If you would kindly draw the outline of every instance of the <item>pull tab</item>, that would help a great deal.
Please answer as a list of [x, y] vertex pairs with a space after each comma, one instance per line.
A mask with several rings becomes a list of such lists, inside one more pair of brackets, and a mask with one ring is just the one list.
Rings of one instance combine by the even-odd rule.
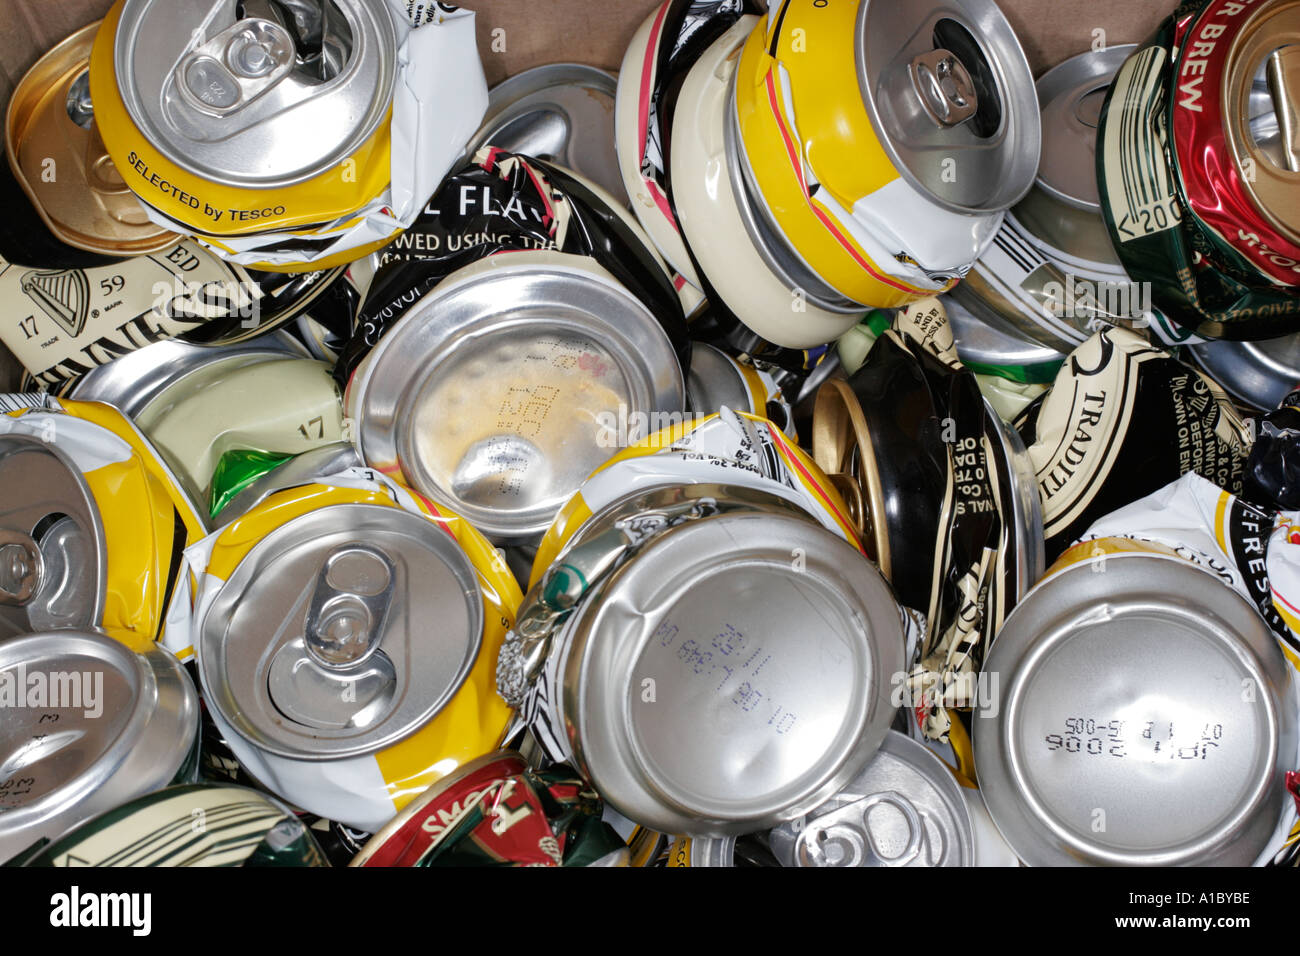
[[189, 52], [180, 62], [176, 71], [176, 84], [191, 105], [204, 112], [218, 116], [225, 116], [239, 109], [267, 91], [292, 71], [296, 63], [296, 53], [292, 38], [284, 27], [269, 20], [253, 18], [239, 21]]
[[[796, 842], [796, 858], [800, 866], [843, 867], [867, 866], [906, 867], [921, 857], [925, 839], [925, 833], [921, 817], [911, 802], [896, 792], [888, 791], [869, 795], [809, 821]], [[882, 805], [890, 806], [902, 813], [908, 828], [907, 842], [900, 852], [889, 857], [884, 853], [873, 831], [869, 818], [872, 809]]]
[[23, 606], [29, 603], [39, 588], [44, 572], [44, 559], [35, 541], [30, 536], [18, 531], [0, 529], [0, 605]]
[[978, 109], [978, 99], [972, 79], [964, 64], [949, 50], [937, 49], [917, 56], [909, 66], [914, 88], [925, 112], [941, 127], [953, 127], [973, 117]]
[[379, 550], [363, 545], [348, 545], [336, 549], [328, 555], [319, 573], [306, 617], [305, 646], [312, 659], [327, 668], [348, 668], [360, 663], [375, 652], [383, 633], [383, 624], [394, 595], [396, 569], [388, 556]]
[[1285, 165], [1289, 172], [1300, 172], [1300, 45], [1292, 44], [1274, 51], [1267, 59], [1266, 75], [1278, 123]]

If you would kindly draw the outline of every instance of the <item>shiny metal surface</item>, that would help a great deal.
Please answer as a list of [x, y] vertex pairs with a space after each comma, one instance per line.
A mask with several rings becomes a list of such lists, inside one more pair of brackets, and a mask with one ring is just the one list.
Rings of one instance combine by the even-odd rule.
[[877, 749], [896, 708], [890, 702], [890, 679], [902, 666], [903, 643], [898, 607], [879, 573], [849, 544], [807, 519], [781, 511], [710, 516], [662, 532], [579, 606], [560, 652], [564, 710], [578, 760], [609, 804], [627, 817], [659, 831], [708, 836], [735, 835], [769, 827], [813, 809], [860, 771]]
[[[199, 724], [199, 702], [194, 686], [175, 656], [158, 646], [141, 655], [101, 633], [76, 630], [26, 635], [0, 643], [0, 694], [13, 695], [0, 710], [0, 861], [45, 837], [55, 837], [81, 821], [166, 785], [174, 778], [192, 749]], [[36, 675], [44, 676], [42, 698], [35, 698]]]
[[23, 77], [15, 88], [6, 113], [5, 142], [8, 160], [16, 178], [46, 225], [59, 240], [81, 250], [117, 256], [160, 252], [175, 244], [179, 236], [150, 222], [139, 199], [132, 193], [107, 153], [95, 123], [87, 85], [90, 54], [99, 21], [78, 30], [47, 52]]
[[1015, 561], [1015, 576], [1010, 582], [1012, 593], [1008, 595], [1009, 601], [1018, 601], [1026, 595], [1042, 576], [1046, 567], [1046, 542], [1044, 534], [1042, 504], [1036, 473], [1024, 443], [1017, 431], [1005, 421], [986, 398], [987, 419], [993, 423], [1000, 446], [1000, 453], [995, 449], [995, 456], [1005, 462], [1012, 487], [1002, 495], [1002, 521], [1011, 523], [1011, 538], [1006, 545], [1008, 562]]
[[[856, 23], [856, 52], [860, 93], [878, 138], [895, 167], [914, 186], [942, 207], [961, 213], [993, 212], [1011, 207], [1032, 187], [1041, 144], [1038, 106], [1028, 61], [1010, 25], [992, 0], [955, 0], [941, 5], [901, 4], [887, 0], [862, 0]], [[955, 80], [960, 72], [952, 68], [946, 81], [934, 74], [939, 64], [926, 59], [937, 52], [948, 54], [938, 59], [974, 75], [983, 59], [998, 102], [1000, 121], [991, 133], [981, 136], [972, 123], [974, 112], [963, 109]], [[964, 32], [974, 44], [969, 51], [942, 49], [935, 28]], [[936, 156], [957, 157], [963, 174], [948, 177]], [[928, 74], [934, 82], [920, 82]], [[936, 119], [936, 103], [942, 116]]]
[[1300, 385], [1300, 334], [1276, 339], [1250, 342], [1215, 341], [1188, 346], [1188, 350], [1203, 369], [1231, 395], [1256, 409], [1270, 411], [1276, 408], [1291, 390]]
[[964, 363], [1003, 368], [1021, 368], [1063, 361], [1066, 355], [1048, 346], [1021, 335], [1012, 327], [1003, 324], [996, 315], [978, 317], [960, 301], [951, 295], [942, 300], [952, 328], [953, 336], [959, 356]]
[[1196, 566], [1171, 558], [1112, 553], [1068, 568], [1040, 583], [1011, 615], [998, 636], [983, 670], [1000, 677], [999, 707], [976, 712], [973, 747], [983, 796], [997, 827], [1020, 858], [1031, 865], [1251, 865], [1265, 848], [1291, 799], [1281, 782], [1285, 771], [1293, 768], [1297, 743], [1296, 681], [1267, 625], [1248, 602]]
[[1016, 218], [1039, 240], [1069, 256], [1117, 269], [1121, 268], [1101, 214], [1095, 155], [1100, 109], [1112, 78], [1137, 45], [1127, 44], [1074, 56], [1041, 75], [1036, 84], [1042, 119], [1042, 155], [1034, 187], [1015, 208]]
[[103, 613], [107, 575], [107, 559], [103, 528], [97, 506], [78, 469], [51, 443], [15, 434], [0, 439], [0, 486], [6, 490], [0, 502], [0, 637], [59, 628], [87, 628], [99, 625]]
[[[254, 547], [234, 571], [202, 619], [196, 649], [206, 700], [241, 737], [265, 752], [302, 760], [332, 760], [375, 752], [417, 731], [441, 709], [466, 679], [482, 640], [484, 608], [474, 569], [450, 535], [436, 525], [401, 509], [348, 503], [310, 512], [277, 528]], [[337, 664], [319, 649], [322, 644], [345, 643], [364, 631], [366, 653]], [[325, 641], [312, 623], [327, 625]]]
[[269, 2], [249, 2], [246, 19], [236, 20], [236, 4], [227, 0], [126, 0], [113, 49], [119, 91], [135, 126], [173, 163], [207, 180], [240, 187], [288, 186], [320, 174], [356, 150], [386, 120], [395, 80], [397, 32], [388, 4], [372, 0], [328, 0], [339, 16], [333, 34], [342, 44], [333, 63], [312, 65], [300, 61], [290, 32]]
[[724, 405], [735, 410], [754, 412], [761, 415], [766, 415], [765, 409], [754, 409], [742, 374], [735, 361], [719, 349], [706, 343], [693, 342], [691, 353], [691, 366], [686, 387], [688, 407], [696, 414], [712, 414]]
[[274, 333], [252, 342], [212, 347], [195, 345], [175, 339], [154, 343], [116, 358], [112, 362], [93, 368], [77, 382], [68, 397], [75, 400], [100, 402], [111, 405], [133, 420], [155, 399], [173, 385], [215, 362], [245, 364], [281, 359], [288, 356], [306, 357], [307, 352], [285, 333]]
[[617, 78], [602, 70], [579, 63], [554, 63], [525, 70], [499, 83], [491, 89], [486, 117], [466, 149], [469, 158], [482, 146], [488, 145], [548, 161], [577, 171], [615, 196], [617, 204], [625, 208], [630, 204], [620, 174], [614, 142], [614, 103], [617, 86]]
[[272, 494], [310, 482], [317, 478], [362, 465], [362, 460], [352, 445], [344, 442], [335, 442], [302, 453], [287, 461], [251, 484], [232, 499], [213, 521], [214, 530], [226, 526], [254, 508]]
[[815, 867], [911, 867], [975, 865], [974, 833], [967, 806], [958, 784], [943, 763], [923, 745], [892, 729], [867, 767], [839, 793], [800, 820], [783, 823], [768, 835], [773, 853], [784, 866]]
[[452, 508], [490, 537], [521, 540], [545, 531], [561, 506], [588, 475], [618, 449], [617, 423], [683, 409], [684, 380], [669, 338], [643, 304], [579, 257], [520, 252], [482, 264], [445, 281], [408, 312], [380, 342], [348, 386], [348, 410], [357, 423], [358, 444], [366, 463], [382, 471], [397, 470], [420, 492]]

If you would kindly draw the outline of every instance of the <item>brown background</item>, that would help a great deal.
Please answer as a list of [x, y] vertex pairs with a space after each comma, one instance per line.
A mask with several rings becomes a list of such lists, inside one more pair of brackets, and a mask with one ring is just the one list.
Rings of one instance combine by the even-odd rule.
[[[659, 0], [472, 0], [463, 4], [478, 14], [478, 40], [489, 84], [526, 68], [550, 62], [577, 61], [616, 71], [628, 41], [642, 19], [658, 5]], [[1035, 73], [1093, 45], [1093, 29], [1105, 29], [1108, 45], [1142, 40], [1175, 5], [1174, 0], [998, 0], [1020, 37]], [[0, 101], [7, 105], [11, 88], [42, 53], [69, 33], [104, 14], [112, 0], [0, 0]], [[504, 28], [505, 52], [491, 50], [492, 30]], [[930, 0], [890, 0], [897, 3], [926, 3]]]

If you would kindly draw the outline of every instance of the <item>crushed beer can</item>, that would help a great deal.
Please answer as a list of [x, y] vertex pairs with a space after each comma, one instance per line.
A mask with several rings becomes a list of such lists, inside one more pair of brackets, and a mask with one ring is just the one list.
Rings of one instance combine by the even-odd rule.
[[787, 0], [773, 7], [747, 39], [735, 70], [734, 105], [742, 154], [775, 230], [837, 294], [865, 306], [895, 307], [949, 290], [969, 270], [1000, 225], [1005, 210], [1022, 197], [1032, 184], [1041, 149], [1038, 110], [1029, 65], [1012, 29], [994, 3], [970, 0], [940, 6], [891, 4], [873, 0], [827, 4], [812, 0]]
[[[722, 836], [774, 825], [820, 805], [870, 760], [897, 708], [889, 703], [889, 681], [903, 664], [902, 614], [883, 580], [859, 550], [840, 501], [813, 464], [766, 421], [725, 409], [719, 415], [673, 428], [625, 450], [586, 482], [542, 541], [529, 592], [498, 664], [498, 690], [515, 704], [549, 758], [573, 763], [619, 814], [658, 832]], [[809, 633], [800, 623], [813, 605], [823, 626]]]
[[[1031, 865], [1263, 865], [1272, 860], [1296, 822], [1296, 807], [1283, 782], [1300, 760], [1300, 704], [1295, 673], [1256, 605], [1226, 582], [1222, 567], [1205, 567], [1186, 559], [1186, 550], [1143, 540], [1140, 531], [1131, 538], [1093, 538], [1072, 547], [1018, 606], [1000, 632], [984, 668], [1001, 676], [1001, 706], [974, 715], [974, 755], [983, 797], [1001, 832], [1022, 860]], [[1204, 482], [1189, 474], [1175, 490]]]
[[286, 804], [265, 793], [243, 787], [197, 783], [169, 787], [131, 800], [82, 824], [49, 843], [8, 863], [12, 866], [63, 867], [321, 867], [330, 865], [311, 831]]
[[1006, 615], [1043, 569], [1042, 522], [1028, 456], [1014, 433], [985, 402], [973, 375], [959, 364], [942, 305], [935, 299], [905, 309], [871, 347], [864, 364], [846, 381], [832, 380], [819, 391], [813, 429], [814, 457], [845, 495], [872, 555], [904, 606], [925, 616], [924, 634], [913, 655], [908, 702], [929, 736], [942, 737], [948, 728], [947, 708], [971, 706], [977, 693], [977, 677], [984, 654]]
[[0, 640], [0, 704], [5, 716], [0, 725], [0, 761], [8, 768], [0, 787], [0, 860], [8, 859], [43, 838], [54, 838], [84, 820], [174, 782], [192, 781], [197, 771], [198, 695], [185, 669], [168, 650], [129, 635], [70, 628]]
[[531, 769], [518, 753], [503, 749], [466, 764], [433, 785], [365, 845], [350, 866], [562, 866], [627, 865], [627, 862], [599, 863], [610, 855], [628, 857], [627, 847], [612, 829], [601, 821], [601, 800], [580, 777], [561, 765], [542, 771]]
[[48, 51], [23, 77], [13, 91], [6, 114], [5, 143], [10, 167], [45, 224], [59, 240], [81, 250], [113, 256], [159, 253], [174, 245], [181, 238], [150, 221], [139, 199], [132, 193], [107, 153], [96, 126], [89, 91], [88, 69], [91, 47], [99, 26], [98, 20], [77, 31]]
[[97, 37], [90, 61], [90, 87], [107, 150], [159, 225], [198, 236], [221, 256], [242, 264], [283, 271], [325, 268], [354, 260], [383, 245], [414, 220], [481, 120], [487, 101], [486, 84], [474, 41], [474, 13], [444, 5], [409, 6], [392, 0], [344, 0], [299, 6], [293, 16], [271, 2], [234, 5], [204, 0], [181, 4], [151, 0], [121, 0], [110, 10]]
[[[105, 628], [139, 643], [165, 639], [165, 610], [181, 578], [180, 558], [185, 546], [203, 536], [203, 519], [147, 440], [118, 412], [107, 406], [34, 397], [32, 406], [0, 417], [0, 445], [4, 445], [0, 479], [6, 490], [2, 519], [6, 571], [0, 625], [6, 635], [57, 628]], [[184, 660], [185, 648], [173, 648]]]
[[[1180, 5], [1122, 65], [1107, 95], [1098, 131], [1098, 175], [1103, 213], [1121, 263], [1133, 281], [1150, 287], [1153, 304], [1181, 326], [1202, 337], [1238, 340], [1269, 339], [1295, 332], [1300, 311], [1296, 269], [1300, 251], [1285, 222], [1298, 209], [1296, 174], [1262, 153], [1250, 128], [1256, 65], [1241, 56], [1285, 36], [1300, 7], [1291, 0], [1272, 0], [1247, 7], [1221, 0], [1202, 0]], [[1274, 106], [1285, 114], [1285, 96]]]
[[519, 589], [497, 552], [461, 518], [423, 500], [371, 469], [356, 468], [276, 493], [186, 552], [186, 564], [198, 582], [191, 613], [184, 593], [175, 601], [168, 631], [187, 632], [195, 650], [204, 699], [222, 739], [252, 777], [293, 805], [359, 830], [376, 831], [434, 781], [497, 746], [505, 733], [511, 710], [492, 691], [494, 658], [519, 602]]

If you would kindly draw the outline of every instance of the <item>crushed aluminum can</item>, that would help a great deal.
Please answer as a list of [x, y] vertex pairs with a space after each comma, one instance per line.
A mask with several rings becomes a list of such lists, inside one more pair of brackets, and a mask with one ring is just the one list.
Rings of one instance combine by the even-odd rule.
[[925, 616], [924, 634], [911, 663], [907, 702], [930, 736], [943, 738], [949, 724], [947, 708], [972, 706], [978, 692], [977, 677], [984, 654], [1010, 610], [1043, 569], [1042, 520], [1030, 461], [1018, 437], [985, 401], [973, 375], [959, 364], [942, 304], [936, 299], [910, 305], [872, 346], [865, 363], [847, 381], [831, 380], [819, 391], [813, 426], [814, 457], [846, 497], [859, 528], [870, 540], [869, 553], [906, 607]]
[[627, 865], [627, 860], [603, 862], [611, 855], [628, 849], [610, 827], [600, 821], [601, 799], [572, 771], [560, 765], [543, 771], [532, 770], [517, 752], [501, 750], [472, 761], [436, 783], [379, 832], [360, 851], [350, 866], [562, 866]]
[[[356, 423], [356, 443], [368, 466], [397, 475], [424, 495], [457, 511], [495, 541], [525, 541], [542, 533], [585, 477], [623, 443], [625, 431], [644, 434], [655, 422], [680, 418], [686, 386], [671, 341], [652, 313], [635, 297], [588, 258], [547, 252], [519, 252], [486, 260], [450, 276], [403, 316], [369, 353], [349, 382], [345, 398], [347, 416]], [[502, 300], [515, 303], [507, 312], [500, 309]]]
[[[277, 494], [186, 552], [187, 564], [198, 581], [193, 614], [183, 613], [175, 627], [190, 627], [205, 701], [218, 731], [242, 767], [256, 780], [294, 805], [355, 829], [375, 832], [434, 781], [498, 745], [510, 720], [510, 710], [491, 690], [496, 652], [514, 616], [520, 591], [496, 551], [465, 521], [418, 499], [384, 476], [359, 467]], [[254, 620], [282, 622], [270, 640]]]
[[[903, 660], [902, 616], [884, 581], [860, 553], [836, 499], [807, 458], [786, 445], [773, 425], [757, 418], [726, 412], [649, 440], [592, 476], [543, 540], [531, 588], [498, 665], [498, 689], [521, 704], [523, 717], [550, 758], [573, 762], [618, 813], [657, 832], [723, 836], [775, 825], [818, 806], [869, 762], [893, 717], [889, 687]], [[809, 600], [826, 626], [810, 633], [798, 624]]]
[[682, 233], [714, 299], [720, 300], [748, 328], [779, 347], [802, 348], [825, 344], [855, 325], [864, 309], [828, 290], [824, 295], [804, 277], [809, 271], [782, 260], [782, 251], [773, 252], [765, 242], [738, 169], [728, 107], [736, 53], [759, 20], [756, 16], [744, 16], [696, 58], [678, 92], [673, 114], [671, 168], [672, 197]]
[[31, 854], [24, 854], [10, 862], [8, 866], [76, 867], [322, 867], [330, 865], [310, 829], [283, 803], [270, 795], [243, 787], [202, 783], [173, 786], [131, 800], [82, 824]]
[[293, 456], [244, 456], [239, 453], [228, 453], [223, 457], [213, 478], [212, 513], [214, 529], [222, 528], [252, 510], [268, 497], [278, 492], [310, 483], [315, 476], [335, 474], [353, 468], [365, 466], [352, 444], [336, 441]]
[[244, 449], [292, 455], [343, 439], [343, 413], [340, 393], [327, 364], [306, 357], [294, 342], [282, 335], [232, 347], [201, 347], [175, 341], [157, 343], [92, 372], [71, 389], [73, 399], [111, 404], [130, 418], [164, 456], [193, 502], [206, 504], [211, 498], [211, 483], [220, 461], [231, 450]]
[[121, 0], [110, 10], [97, 36], [90, 62], [90, 87], [107, 150], [160, 225], [199, 236], [223, 257], [276, 272], [342, 265], [380, 247], [412, 222], [481, 119], [488, 93], [474, 42], [474, 13], [444, 5], [404, 5], [392, 0], [346, 0], [300, 5], [291, 13], [278, 3], [256, 0], [237, 5], [213, 0]]
[[1071, 548], [1016, 609], [999, 634], [985, 669], [1002, 675], [1000, 708], [976, 714], [974, 725], [975, 762], [988, 811], [1017, 855], [1028, 865], [1246, 865], [1267, 863], [1295, 821], [1296, 809], [1282, 779], [1300, 760], [1296, 676], [1256, 608], [1214, 574], [1166, 549], [1125, 540], [1096, 539]]
[[1251, 440], [1247, 429], [1218, 384], [1127, 330], [1114, 328], [1098, 333], [1071, 353], [1050, 390], [1017, 421], [1017, 427], [1028, 448], [1041, 497], [1049, 560], [1053, 560], [1096, 519], [1160, 488], [1192, 470], [1232, 493], [1239, 493]]
[[[103, 628], [132, 642], [166, 640], [164, 614], [179, 579], [179, 558], [185, 546], [203, 535], [203, 520], [146, 439], [116, 410], [93, 403], [48, 402], [0, 417], [1, 479], [6, 490], [0, 534], [5, 552], [0, 632], [6, 635], [56, 628]], [[172, 648], [184, 659], [185, 648]]]
[[617, 86], [617, 78], [602, 70], [579, 63], [551, 63], [513, 75], [490, 89], [487, 111], [479, 130], [471, 139], [465, 154], [471, 158], [481, 146], [494, 146], [507, 151], [531, 156], [578, 172], [607, 191], [619, 206], [628, 206], [614, 146], [614, 102]]
[[148, 642], [137, 642], [134, 649], [103, 633], [71, 629], [0, 640], [0, 704], [6, 717], [0, 727], [0, 760], [8, 769], [0, 786], [0, 861], [11, 857], [43, 838], [52, 838], [94, 815], [193, 774], [197, 767], [198, 696], [187, 673], [171, 653]]
[[[1203, 337], [1246, 340], [1274, 338], [1295, 332], [1300, 309], [1294, 274], [1287, 280], [1285, 270], [1298, 268], [1281, 244], [1270, 245], [1276, 235], [1241, 185], [1240, 152], [1234, 156], [1226, 146], [1227, 127], [1251, 122], [1250, 91], [1224, 84], [1201, 89], [1199, 79], [1192, 95], [1178, 90], [1184, 68], [1193, 77], [1212, 66], [1222, 77], [1222, 56], [1258, 25], [1279, 13], [1294, 17], [1295, 4], [1288, 0], [1254, 5], [1245, 17], [1231, 17], [1231, 23], [1205, 22], [1225, 9], [1222, 0], [1213, 0], [1200, 6], [1182, 5], [1123, 63], [1106, 98], [1098, 131], [1098, 178], [1105, 220], [1121, 262], [1132, 281], [1150, 288], [1153, 305], [1185, 329]], [[1230, 235], [1256, 239], [1235, 244], [1198, 217], [1208, 208], [1205, 199], [1231, 210]], [[1231, 35], [1195, 39], [1201, 33], [1231, 26]], [[1206, 186], [1202, 174], [1222, 171], [1223, 182]], [[1209, 120], [1210, 111], [1231, 121]], [[1290, 215], [1284, 198], [1279, 215]], [[1259, 168], [1272, 166], [1265, 156]], [[1270, 183], [1279, 168], [1269, 169]], [[1245, 85], [1253, 87], [1253, 71]]]
[[81, 250], [115, 256], [160, 253], [174, 245], [181, 237], [152, 223], [106, 152], [96, 126], [89, 97], [88, 70], [91, 46], [99, 25], [99, 20], [77, 31], [48, 51], [24, 76], [14, 89], [6, 114], [5, 139], [8, 161], [17, 179], [48, 228], [61, 241]]
[[[788, 0], [747, 39], [735, 71], [734, 101], [744, 156], [775, 229], [837, 294], [865, 306], [894, 307], [948, 290], [968, 271], [1001, 223], [1003, 211], [1022, 197], [1032, 184], [1040, 149], [1038, 110], [1028, 63], [1014, 33], [996, 6], [983, 0], [905, 8], [875, 0], [827, 4], [811, 0]], [[962, 176], [945, 175], [941, 155], [962, 166]]]
[[673, 207], [667, 148], [673, 121], [673, 97], [667, 95], [705, 47], [724, 33], [744, 14], [755, 12], [747, 0], [709, 0], [703, 3], [686, 3], [664, 0], [641, 24], [631, 39], [619, 71], [615, 110], [615, 142], [620, 172], [635, 215], [664, 258], [689, 286], [708, 292], [681, 235]]

